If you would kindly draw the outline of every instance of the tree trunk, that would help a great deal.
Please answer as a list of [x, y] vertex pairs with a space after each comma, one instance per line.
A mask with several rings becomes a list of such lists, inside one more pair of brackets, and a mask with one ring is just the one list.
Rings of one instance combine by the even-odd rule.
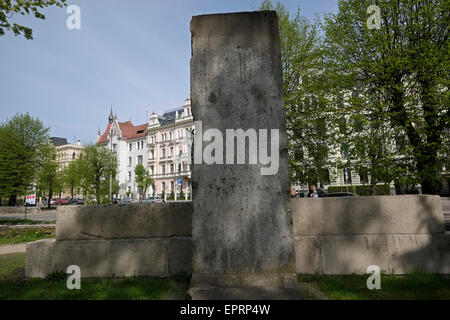
[[16, 206], [17, 199], [17, 195], [10, 195], [8, 202], [8, 204], [6, 205], [11, 206]]
[[49, 210], [51, 206], [51, 202], [53, 194], [53, 189], [52, 182], [50, 182], [49, 187], [49, 191], [48, 202], [47, 207]]

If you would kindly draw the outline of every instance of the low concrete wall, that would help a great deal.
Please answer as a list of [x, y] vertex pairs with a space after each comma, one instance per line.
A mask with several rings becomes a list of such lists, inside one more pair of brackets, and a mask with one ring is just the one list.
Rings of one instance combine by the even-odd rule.
[[59, 207], [57, 212], [56, 239], [36, 241], [28, 244], [27, 248], [26, 271], [26, 277], [43, 277], [55, 271], [65, 271], [69, 265], [79, 265], [82, 277], [139, 276], [164, 276], [180, 274], [192, 274], [192, 255], [191, 232], [192, 202], [183, 203], [123, 205], [115, 206], [75, 206]]
[[192, 202], [181, 202], [179, 203], [143, 204], [102, 206], [59, 207], [57, 211], [56, 236], [56, 240], [110, 239], [133, 238], [165, 237], [176, 236], [191, 236], [192, 222]]
[[191, 263], [192, 251], [190, 238], [147, 238], [143, 239], [121, 239], [99, 240], [71, 240], [59, 241], [55, 239], [42, 240], [27, 244], [26, 277], [44, 277], [48, 274], [55, 271], [66, 271], [68, 266], [75, 265], [80, 267], [82, 277], [145, 276], [165, 276], [191, 273]]
[[405, 196], [386, 196], [342, 198], [296, 199], [292, 200], [297, 273], [347, 274], [358, 273], [365, 273], [369, 265], [377, 265], [386, 272], [396, 274], [403, 274], [415, 269], [426, 270], [430, 272], [446, 274], [450, 273], [450, 234], [445, 233], [444, 220], [439, 196], [413, 195]]
[[378, 235], [401, 234], [442, 234], [445, 230], [444, 219], [441, 201], [439, 196], [419, 195], [407, 195], [403, 196], [374, 196], [335, 198], [300, 198], [292, 199], [294, 222], [294, 236], [321, 235], [325, 236], [332, 235]]
[[[25, 213], [25, 207], [23, 206], [0, 206], [0, 214], [15, 213]], [[41, 211], [39, 207], [27, 207], [27, 214], [40, 213]]]
[[[444, 233], [442, 208], [438, 197], [410, 195], [406, 196], [387, 196], [344, 198], [292, 199], [296, 263], [296, 272], [304, 274], [339, 274], [366, 273], [368, 265], [377, 265], [387, 273], [402, 274], [415, 269], [421, 269], [436, 273], [450, 274], [450, 233]], [[80, 266], [83, 277], [131, 276], [135, 275], [162, 276], [192, 273], [192, 244], [191, 239], [192, 217], [192, 202], [144, 205], [59, 207], [57, 213], [56, 239], [36, 241], [27, 245], [26, 277], [42, 277], [54, 271], [64, 271], [72, 264]]]

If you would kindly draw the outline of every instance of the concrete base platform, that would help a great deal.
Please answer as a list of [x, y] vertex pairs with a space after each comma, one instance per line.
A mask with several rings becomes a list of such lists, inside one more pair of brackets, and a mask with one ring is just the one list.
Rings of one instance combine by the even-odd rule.
[[366, 274], [368, 265], [376, 265], [389, 274], [404, 274], [418, 269], [439, 274], [450, 274], [450, 234], [397, 234], [393, 235], [323, 236], [296, 236], [296, 272], [302, 274]]
[[298, 284], [295, 274], [269, 274], [193, 274], [191, 281], [191, 287], [187, 294], [194, 300], [303, 300], [312, 298], [308, 292]]
[[112, 240], [72, 240], [58, 241], [54, 239], [47, 239], [29, 243], [27, 247], [26, 270], [26, 277], [43, 277], [55, 271], [66, 271], [68, 266], [75, 265], [80, 267], [82, 277], [116, 277], [139, 276], [158, 276], [162, 277], [171, 275], [191, 273], [191, 240], [180, 237], [177, 238], [116, 239]]

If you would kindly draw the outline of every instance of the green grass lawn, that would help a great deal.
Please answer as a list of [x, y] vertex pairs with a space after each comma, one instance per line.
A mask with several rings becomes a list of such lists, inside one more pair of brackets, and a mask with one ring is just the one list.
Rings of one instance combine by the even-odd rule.
[[[66, 275], [62, 273], [54, 273], [43, 279], [31, 279], [25, 280], [24, 276], [25, 258], [25, 253], [10, 254], [0, 255], [0, 300], [7, 299], [28, 300], [61, 300], [83, 299], [90, 300], [132, 300], [185, 299], [189, 284], [189, 279], [184, 277], [176, 277], [163, 279], [150, 277], [120, 278], [107, 278], [81, 279], [81, 290], [68, 290], [66, 284]], [[298, 276], [299, 282], [317, 287], [324, 295], [333, 300], [392, 300], [405, 299], [409, 300], [426, 299], [450, 299], [450, 276], [435, 275], [423, 272], [415, 272], [402, 276], [381, 275], [381, 290], [369, 290], [366, 286], [367, 275], [362, 275], [328, 275]]]
[[66, 275], [63, 273], [55, 273], [50, 275], [45, 279], [32, 279], [24, 280], [25, 253], [13, 254], [0, 255], [0, 300], [8, 299], [25, 300], [76, 300], [80, 299], [89, 300], [134, 300], [185, 299], [185, 295], [189, 287], [189, 279], [182, 277], [167, 278], [165, 279], [146, 277], [124, 278], [115, 278], [81, 279], [81, 290], [68, 290], [66, 284]]
[[314, 283], [329, 299], [336, 300], [396, 300], [400, 299], [409, 300], [440, 299], [450, 299], [450, 276], [446, 275], [438, 275], [417, 271], [409, 274], [400, 276], [396, 275], [381, 275], [381, 289], [377, 290], [369, 290], [365, 284], [369, 275], [328, 275], [298, 276], [299, 282], [306, 283]]
[[0, 231], [0, 245], [9, 244], [14, 244], [26, 242], [30, 242], [48, 238], [55, 238], [54, 229], [49, 228], [41, 227], [40, 228], [22, 229], [18, 229], [12, 228], [9, 230], [4, 231]]

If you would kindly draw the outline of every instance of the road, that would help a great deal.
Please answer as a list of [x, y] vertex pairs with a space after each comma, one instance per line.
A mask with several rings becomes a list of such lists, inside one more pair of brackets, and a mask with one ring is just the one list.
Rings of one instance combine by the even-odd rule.
[[[40, 221], [56, 221], [56, 210], [51, 210], [53, 211], [46, 211], [39, 213], [27, 213], [27, 219], [31, 220]], [[4, 214], [0, 214], [0, 220], [9, 220], [24, 219], [24, 213], [2, 213]]]

